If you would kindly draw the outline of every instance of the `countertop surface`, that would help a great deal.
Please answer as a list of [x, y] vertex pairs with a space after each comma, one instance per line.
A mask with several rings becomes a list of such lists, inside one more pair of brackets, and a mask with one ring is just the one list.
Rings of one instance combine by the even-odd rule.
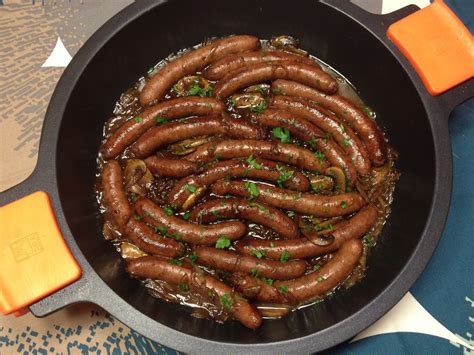
[[[450, 117], [449, 128], [452, 142], [454, 173], [454, 187], [448, 221], [438, 248], [423, 274], [401, 301], [385, 316], [351, 341], [329, 350], [328, 353], [352, 354], [404, 354], [408, 353], [429, 354], [436, 352], [446, 354], [474, 354], [474, 244], [472, 219], [474, 215], [474, 98], [457, 107]], [[0, 0], [0, 192], [24, 180], [34, 169], [42, 123], [48, 102], [61, 73], [80, 47], [94, 31], [133, 0], [32, 1]], [[43, 354], [51, 353], [116, 354], [171, 354], [177, 352], [141, 336], [93, 304], [77, 304], [40, 319], [28, 314], [18, 318], [11, 316], [0, 316], [0, 354], [24, 353]], [[474, 0], [451, 0], [446, 1], [473, 33], [474, 30]], [[355, 0], [354, 2], [375, 13], [385, 13], [415, 1], [393, 0]], [[419, 0], [418, 4], [423, 5], [427, 0]]]

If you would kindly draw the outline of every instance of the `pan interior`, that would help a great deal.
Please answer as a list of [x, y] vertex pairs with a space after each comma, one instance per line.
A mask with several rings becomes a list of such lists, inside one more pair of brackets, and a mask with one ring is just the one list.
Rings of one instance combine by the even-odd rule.
[[[79, 78], [66, 107], [60, 130], [57, 151], [57, 173], [60, 198], [68, 224], [80, 248], [94, 269], [114, 292], [138, 310], [162, 324], [182, 332], [206, 339], [219, 341], [253, 344], [288, 340], [315, 333], [343, 321], [365, 306], [396, 278], [419, 242], [428, 216], [434, 189], [435, 154], [431, 128], [420, 98], [406, 73], [383, 45], [359, 24], [343, 14], [315, 1], [243, 0], [234, 2], [211, 0], [205, 2], [177, 1], [165, 2], [127, 25], [110, 39], [94, 57]], [[153, 299], [139, 284], [125, 273], [122, 260], [111, 244], [101, 237], [101, 219], [94, 197], [96, 158], [104, 122], [111, 116], [116, 99], [155, 63], [175, 51], [200, 43], [206, 38], [232, 34], [252, 34], [264, 39], [281, 34], [288, 34], [300, 39], [301, 47], [338, 70], [350, 80], [361, 93], [362, 98], [377, 112], [379, 125], [386, 131], [391, 144], [401, 154], [397, 166], [402, 175], [396, 190], [392, 214], [385, 227], [381, 239], [369, 261], [367, 277], [356, 286], [340, 292], [330, 300], [292, 313], [283, 319], [266, 321], [258, 331], [247, 330], [236, 322], [221, 324], [191, 317], [189, 308]]]

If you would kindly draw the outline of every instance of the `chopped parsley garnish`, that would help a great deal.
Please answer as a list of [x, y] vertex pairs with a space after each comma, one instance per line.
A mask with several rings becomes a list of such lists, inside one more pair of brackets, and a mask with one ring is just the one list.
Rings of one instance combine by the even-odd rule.
[[325, 280], [322, 276], [318, 276], [316, 280], [318, 282], [316, 283], [320, 283], [323, 282]]
[[192, 211], [190, 211], [186, 212], [183, 216], [183, 219], [187, 221], [188, 220], [189, 220], [191, 212]]
[[285, 293], [288, 293], [288, 288], [284, 285], [279, 285], [278, 288], [279, 292], [287, 294]]
[[158, 116], [155, 116], [155, 119], [156, 123], [162, 125], [160, 124], [164, 124], [168, 122], [168, 120], [166, 118]]
[[232, 305], [233, 305], [234, 301], [231, 296], [227, 293], [225, 293], [221, 296], [220, 297], [220, 302], [222, 307], [224, 308], [231, 309]]
[[215, 247], [218, 249], [222, 249], [229, 248], [231, 245], [231, 240], [224, 236], [220, 236], [216, 242]]
[[174, 211], [173, 210], [170, 206], [165, 205], [164, 207], [163, 205], [163, 209], [166, 214], [170, 216], [173, 215]]
[[254, 268], [251, 268], [250, 273], [253, 277], [257, 277], [258, 275], [258, 271], [256, 267], [252, 267]]
[[350, 144], [349, 139], [345, 138], [343, 141], [343, 143], [344, 147], [348, 147]]
[[307, 141], [307, 144], [311, 145], [309, 146], [313, 148], [316, 146], [316, 139], [314, 138], [310, 139], [312, 140]]
[[287, 216], [291, 218], [295, 216], [295, 212], [293, 211], [288, 211], [286, 212]]
[[174, 259], [170, 259], [169, 263], [172, 265], [175, 265], [180, 266], [184, 263], [180, 260], [176, 259], [172, 258]]
[[256, 184], [255, 183], [250, 181], [246, 181], [245, 184], [245, 186], [249, 193], [251, 199], [258, 197], [259, 195], [260, 194]]
[[136, 123], [140, 123], [144, 120], [139, 116], [136, 116], [134, 119]]
[[203, 89], [200, 85], [199, 80], [195, 80], [193, 84], [189, 89], [186, 94], [186, 96], [195, 96], [206, 97], [211, 96], [213, 92], [213, 88], [210, 85], [204, 88]]
[[318, 270], [322, 267], [318, 264], [317, 264], [313, 266], [313, 270], [317, 271]]
[[250, 108], [250, 111], [258, 113], [262, 113], [265, 110], [266, 106], [266, 102], [263, 100], [261, 100], [257, 106], [254, 106]]
[[375, 113], [374, 112], [369, 106], [365, 106], [363, 109], [363, 111], [368, 117], [373, 119], [375, 117]]
[[195, 193], [197, 189], [196, 186], [195, 186], [191, 184], [187, 184], [185, 185], [188, 191], [192, 193]]
[[185, 284], [180, 284], [179, 286], [180, 290], [185, 292], [188, 291], [189, 291], [189, 287], [188, 284], [184, 283]]
[[273, 284], [274, 280], [270, 278], [268, 278], [262, 277], [261, 280], [267, 284], [271, 286]]
[[345, 209], [347, 206], [347, 205], [346, 201], [342, 201], [340, 204], [341, 208]]
[[249, 205], [252, 207], [255, 207], [264, 212], [269, 212], [269, 209], [267, 208], [263, 205], [255, 202], [251, 202]]
[[188, 257], [193, 264], [198, 260], [198, 256], [196, 254], [192, 254], [188, 256]]
[[155, 232], [158, 233], [162, 234], [163, 235], [167, 235], [168, 231], [168, 229], [167, 228], [162, 226], [157, 226], [159, 227], [155, 227]]
[[314, 152], [313, 155], [317, 158], [322, 161], [325, 161], [326, 159], [326, 158], [323, 152], [318, 150], [319, 151]]
[[251, 155], [246, 159], [247, 163], [253, 167], [258, 170], [262, 169], [262, 165], [258, 163], [257, 162], [255, 158], [253, 158], [253, 155]]
[[369, 234], [365, 234], [363, 238], [362, 237], [363, 242], [366, 246], [371, 247], [375, 246], [376, 243], [372, 236]]
[[177, 240], [178, 241], [182, 240], [182, 236], [181, 235], [177, 233], [174, 233], [169, 236]]
[[218, 213], [220, 212], [213, 210], [212, 210], [211, 213], [212, 215], [219, 219], [223, 217]]
[[274, 87], [276, 88], [272, 88], [272, 92], [275, 94], [280, 95], [285, 95], [284, 90], [283, 92], [282, 88]]
[[302, 193], [300, 192], [298, 193], [294, 195], [293, 194], [293, 198], [292, 196], [293, 200], [295, 200], [295, 201], [300, 199], [302, 195]]
[[140, 221], [141, 219], [142, 221], [142, 217], [140, 215], [136, 214], [133, 215], [134, 220]]
[[343, 133], [345, 132], [345, 128], [343, 124], [340, 124], [339, 127], [340, 132]]
[[330, 132], [326, 132], [324, 136], [324, 140], [327, 141], [328, 141], [332, 136]]
[[291, 255], [288, 251], [284, 250], [280, 256], [279, 260], [282, 262], [287, 262], [289, 259], [290, 261]]
[[251, 254], [255, 256], [259, 259], [263, 258], [266, 254], [263, 250], [259, 250], [252, 248], [251, 249]]
[[314, 192], [318, 192], [323, 189], [323, 185], [322, 182], [319, 182], [315, 183], [311, 182], [311, 186]]
[[279, 187], [283, 187], [283, 183], [287, 181], [294, 173], [294, 171], [287, 169], [283, 166], [277, 165], [276, 168], [280, 173], [280, 174], [277, 180], [277, 183]]
[[284, 127], [277, 127], [272, 130], [272, 132], [274, 137], [280, 140], [281, 143], [286, 143], [291, 142], [291, 135], [288, 129]]

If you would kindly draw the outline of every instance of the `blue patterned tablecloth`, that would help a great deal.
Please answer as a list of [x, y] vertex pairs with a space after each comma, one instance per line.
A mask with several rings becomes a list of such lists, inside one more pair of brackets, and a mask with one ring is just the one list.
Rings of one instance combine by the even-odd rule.
[[[452, 202], [446, 227], [439, 245], [426, 270], [404, 298], [393, 310], [374, 325], [353, 340], [325, 352], [332, 354], [474, 354], [474, 229], [473, 225], [474, 215], [474, 98], [460, 106], [451, 114], [449, 127], [453, 150], [454, 182]], [[74, 53], [99, 25], [133, 0], [120, 0], [102, 1], [88, 0], [42, 1], [0, 0], [0, 92], [1, 132], [5, 133], [6, 125], [15, 119], [20, 127], [14, 148], [1, 144], [2, 160], [10, 148], [13, 155], [23, 153], [34, 161], [40, 127], [49, 96], [62, 70], [61, 60]], [[17, 319], [12, 316], [0, 317], [0, 354], [22, 353], [27, 354], [71, 353], [94, 354], [176, 354], [177, 352], [143, 337], [128, 328], [100, 309], [90, 304], [73, 305], [42, 320], [29, 315]], [[15, 72], [25, 78], [25, 71], [38, 72], [40, 67], [42, 78], [19, 84], [8, 92], [18, 92], [20, 96], [33, 95], [31, 100], [36, 106], [23, 108], [15, 104], [15, 98], [7, 95], [4, 83], [9, 80], [13, 83]], [[445, 0], [470, 30], [474, 33], [474, 0]], [[15, 59], [8, 40], [20, 47], [35, 46], [35, 56], [42, 58], [38, 63], [30, 61], [22, 66], [23, 55]], [[353, 0], [378, 12], [394, 3], [406, 4], [405, 0]], [[40, 43], [19, 33], [36, 20], [45, 21], [45, 25], [34, 29], [36, 38], [44, 38]], [[7, 187], [11, 180], [2, 180], [5, 176], [0, 176], [0, 189]], [[8, 65], [14, 66], [16, 62], [21, 67], [19, 71], [6, 70]], [[57, 55], [48, 57], [43, 51], [51, 52], [52, 46]], [[21, 177], [19, 172], [14, 171], [9, 175]], [[427, 0], [416, 0], [421, 3]]]

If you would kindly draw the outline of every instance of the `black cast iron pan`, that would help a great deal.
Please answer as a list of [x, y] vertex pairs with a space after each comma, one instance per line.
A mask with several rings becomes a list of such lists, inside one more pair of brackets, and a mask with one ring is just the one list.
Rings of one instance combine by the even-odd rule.
[[[410, 64], [386, 36], [387, 26], [419, 9], [411, 5], [387, 16], [373, 15], [344, 0], [322, 2], [302, 0], [288, 2], [279, 0], [201, 1], [165, 1], [138, 1], [115, 16], [90, 38], [68, 66], [56, 88], [47, 112], [42, 133], [38, 163], [34, 173], [23, 183], [1, 194], [1, 206], [40, 189], [48, 193], [62, 234], [82, 270], [79, 280], [29, 307], [34, 315], [43, 316], [72, 303], [86, 301], [96, 303], [136, 331], [165, 345], [187, 352], [220, 353], [265, 353], [314, 352], [328, 348], [351, 338], [387, 312], [407, 291], [420, 274], [431, 256], [443, 229], [448, 210], [451, 188], [451, 152], [447, 122], [450, 111], [474, 93], [473, 79], [440, 96], [431, 96]], [[385, 130], [390, 142], [401, 155], [396, 166], [402, 175], [396, 189], [392, 212], [378, 244], [370, 259], [367, 276], [362, 282], [317, 306], [307, 307], [279, 320], [265, 321], [260, 329], [252, 332], [234, 321], [221, 324], [191, 317], [189, 308], [154, 299], [125, 273], [122, 260], [111, 244], [101, 237], [101, 220], [94, 194], [96, 159], [105, 120], [111, 115], [116, 99], [155, 63], [172, 52], [195, 45], [210, 36], [225, 36], [231, 34], [252, 34], [264, 39], [280, 34], [288, 34], [300, 39], [301, 47], [343, 73], [360, 91], [363, 99], [377, 112], [379, 125]]]

